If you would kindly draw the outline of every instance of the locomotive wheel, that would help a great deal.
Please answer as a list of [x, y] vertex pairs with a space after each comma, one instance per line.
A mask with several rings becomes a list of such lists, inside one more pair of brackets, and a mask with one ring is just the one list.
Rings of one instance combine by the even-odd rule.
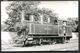
[[25, 47], [25, 42], [22, 42], [22, 47]]
[[53, 42], [53, 44], [56, 44], [56, 42]]
[[66, 40], [62, 41], [62, 45], [63, 44], [67, 43], [64, 41]]
[[62, 39], [63, 43], [62, 41], [63, 45], [65, 43], [69, 43], [70, 41], [70, 39], [68, 37], [66, 40], [65, 36], [63, 40]]
[[42, 39], [40, 39], [39, 44], [40, 47], [42, 44]]
[[53, 42], [50, 42], [49, 45], [53, 44]]
[[36, 39], [34, 41], [35, 46], [37, 44], [38, 44], [39, 41]]
[[49, 43], [49, 45], [53, 44], [53, 40], [50, 40]]
[[70, 41], [71, 40], [66, 40], [66, 43], [69, 43]]
[[62, 40], [62, 44], [65, 44], [66, 42], [65, 38], [63, 36]]
[[53, 44], [56, 44], [56, 39], [54, 39]]
[[49, 45], [51, 45], [51, 40], [49, 40]]
[[70, 42], [70, 38], [67, 38], [66, 43], [69, 43]]
[[51, 43], [53, 42], [49, 42], [49, 45], [53, 44]]

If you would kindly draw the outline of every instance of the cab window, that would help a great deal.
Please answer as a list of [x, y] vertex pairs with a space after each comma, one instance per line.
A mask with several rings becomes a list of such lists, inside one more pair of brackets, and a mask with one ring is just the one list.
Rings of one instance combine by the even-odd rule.
[[40, 17], [36, 15], [35, 17], [34, 15], [34, 21], [40, 21]]
[[25, 15], [25, 20], [28, 20], [29, 22], [30, 19], [29, 15]]
[[44, 22], [48, 22], [48, 18], [45, 16], [44, 15], [43, 20]]

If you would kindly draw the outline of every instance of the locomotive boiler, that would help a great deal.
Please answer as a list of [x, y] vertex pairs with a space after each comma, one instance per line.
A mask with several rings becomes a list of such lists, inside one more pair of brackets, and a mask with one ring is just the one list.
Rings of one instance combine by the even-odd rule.
[[[14, 43], [19, 44], [21, 44], [23, 46], [29, 44], [37, 44], [42, 45], [44, 43], [54, 44], [60, 42], [62, 43], [69, 42], [71, 37], [72, 37], [72, 28], [69, 24], [69, 21], [59, 20], [57, 20], [57, 22], [53, 24], [51, 22], [52, 18], [51, 20], [49, 17], [46, 18], [42, 16], [41, 14], [39, 19], [41, 20], [36, 20], [34, 17], [34, 15], [30, 15], [30, 17], [26, 19], [23, 18], [27, 18], [23, 16], [25, 15], [22, 14], [22, 18], [23, 17], [21, 22], [17, 23], [16, 26], [19, 26], [15, 29], [23, 28], [20, 32], [18, 29], [18, 36], [21, 37], [16, 39], [15, 38]], [[25, 27], [21, 27], [24, 26], [25, 25]], [[47, 21], [44, 20], [46, 19]]]

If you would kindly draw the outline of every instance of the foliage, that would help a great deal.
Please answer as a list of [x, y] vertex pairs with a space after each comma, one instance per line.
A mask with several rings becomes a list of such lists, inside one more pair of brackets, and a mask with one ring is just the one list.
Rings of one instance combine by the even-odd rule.
[[78, 18], [77, 17], [75, 18], [68, 18], [68, 19], [71, 23], [73, 33], [74, 32], [78, 32], [79, 22], [78, 23]]
[[39, 3], [40, 5], [40, 2], [38, 1], [33, 2], [35, 1], [25, 1], [27, 2], [23, 1], [16, 1], [12, 2], [9, 6], [6, 7], [6, 11], [9, 16], [9, 18], [4, 22], [7, 26], [8, 24], [8, 28], [12, 27], [18, 22], [20, 22], [21, 18], [21, 14], [22, 10], [25, 10], [26, 13], [24, 14], [28, 14], [34, 12], [34, 8], [36, 8]]

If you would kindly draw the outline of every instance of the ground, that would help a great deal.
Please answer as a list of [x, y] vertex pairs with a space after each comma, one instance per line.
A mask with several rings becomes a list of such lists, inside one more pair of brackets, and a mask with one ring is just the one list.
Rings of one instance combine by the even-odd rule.
[[34, 46], [21, 47], [13, 47], [9, 45], [7, 45], [7, 48], [5, 45], [3, 49], [2, 47], [2, 51], [78, 51], [78, 39], [71, 39], [69, 43], [61, 44], [61, 43], [49, 45], [44, 45], [40, 46], [36, 45], [37, 46], [32, 45]]

